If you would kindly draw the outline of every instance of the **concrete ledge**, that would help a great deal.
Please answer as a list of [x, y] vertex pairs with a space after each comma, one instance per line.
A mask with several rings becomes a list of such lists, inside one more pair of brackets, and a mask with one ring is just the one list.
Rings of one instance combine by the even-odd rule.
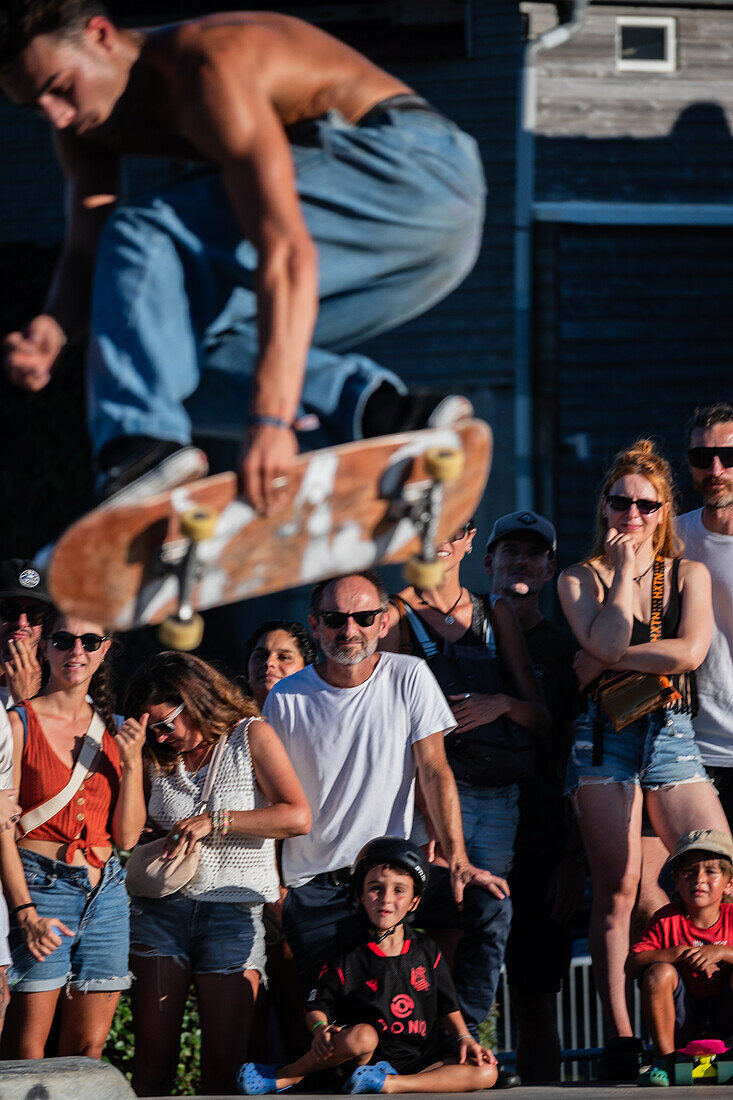
[[0, 1062], [0, 1100], [134, 1100], [135, 1095], [124, 1076], [115, 1068], [107, 1063], [82, 1057]]

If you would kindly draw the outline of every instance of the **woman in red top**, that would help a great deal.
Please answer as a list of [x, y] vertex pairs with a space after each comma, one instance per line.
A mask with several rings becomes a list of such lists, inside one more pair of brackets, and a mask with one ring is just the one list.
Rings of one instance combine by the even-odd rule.
[[121, 990], [130, 986], [128, 963], [129, 933], [128, 905], [123, 872], [112, 845], [128, 850], [135, 845], [145, 822], [141, 753], [148, 716], [125, 722], [119, 730], [112, 711], [105, 660], [112, 642], [98, 623], [67, 617], [52, 609], [44, 622], [40, 650], [50, 669], [47, 685], [31, 703], [26, 701], [10, 714], [14, 745], [14, 781], [24, 813], [44, 804], [67, 786], [95, 711], [105, 726], [100, 749], [94, 753], [79, 786], [60, 809], [37, 827], [23, 833], [21, 818], [16, 840], [11, 832], [0, 833], [0, 873], [12, 920], [11, 937], [13, 993], [4, 1036], [3, 1055], [10, 1058], [42, 1058], [61, 989], [68, 993], [62, 999], [59, 1055], [101, 1056]]

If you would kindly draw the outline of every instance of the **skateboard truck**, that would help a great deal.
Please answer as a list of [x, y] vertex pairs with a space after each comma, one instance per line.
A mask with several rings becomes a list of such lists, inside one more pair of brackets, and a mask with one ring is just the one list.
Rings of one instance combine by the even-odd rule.
[[179, 603], [177, 613], [165, 619], [158, 629], [158, 639], [167, 648], [182, 651], [191, 651], [199, 646], [203, 638], [204, 624], [202, 616], [193, 610], [192, 599], [194, 585], [203, 572], [197, 544], [214, 536], [218, 514], [214, 510], [201, 507], [182, 512], [180, 518], [181, 531], [188, 544], [178, 564], [168, 566], [168, 571], [179, 578]]
[[437, 587], [442, 583], [444, 571], [443, 564], [437, 557], [436, 535], [442, 509], [445, 483], [456, 480], [463, 471], [465, 460], [464, 451], [445, 448], [432, 448], [424, 453], [425, 470], [431, 481], [430, 486], [411, 510], [410, 517], [419, 529], [422, 547], [421, 554], [414, 556], [407, 561], [403, 570], [404, 579], [415, 588], [424, 590]]

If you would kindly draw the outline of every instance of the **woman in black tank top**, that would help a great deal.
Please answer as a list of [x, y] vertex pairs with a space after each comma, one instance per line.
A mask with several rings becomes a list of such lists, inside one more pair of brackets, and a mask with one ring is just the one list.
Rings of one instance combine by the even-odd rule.
[[[632, 448], [619, 454], [606, 477], [597, 510], [596, 540], [590, 557], [562, 573], [557, 589], [566, 617], [581, 647], [574, 666], [587, 700], [586, 712], [578, 719], [567, 779], [589, 859], [593, 881], [593, 900], [589, 938], [597, 988], [605, 1011], [609, 1036], [599, 1070], [606, 1079], [636, 1076], [641, 1043], [634, 1036], [626, 1004], [624, 966], [629, 947], [630, 923], [640, 879], [642, 854], [641, 827], [643, 799], [657, 835], [670, 852], [682, 834], [697, 829], [730, 830], [715, 791], [707, 778], [690, 722], [695, 706], [695, 671], [707, 653], [713, 629], [709, 574], [703, 565], [681, 558], [681, 546], [673, 531], [673, 486], [670, 468], [649, 440], [639, 440]], [[680, 696], [674, 705], [656, 709], [616, 731], [595, 696], [599, 681], [606, 672], [635, 671], [670, 677]], [[652, 581], [654, 574], [664, 578], [661, 638], [651, 641]]]

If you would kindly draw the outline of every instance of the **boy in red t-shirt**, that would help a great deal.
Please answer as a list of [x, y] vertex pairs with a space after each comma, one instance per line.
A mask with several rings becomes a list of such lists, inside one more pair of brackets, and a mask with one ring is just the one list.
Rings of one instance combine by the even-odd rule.
[[632, 946], [625, 966], [628, 976], [640, 979], [644, 1017], [652, 1039], [657, 1060], [640, 1084], [669, 1084], [660, 1077], [668, 1076], [664, 1058], [693, 1039], [707, 1038], [726, 1039], [733, 1031], [733, 906], [727, 903], [733, 891], [733, 837], [717, 830], [698, 830], [681, 836], [669, 861], [677, 897], [655, 913], [643, 937]]
[[[418, 906], [429, 868], [419, 848], [399, 837], [381, 837], [369, 842], [359, 853], [351, 873], [352, 888], [370, 926], [362, 942], [342, 952], [324, 966], [308, 1002], [306, 1021], [314, 1036], [311, 1050], [291, 1065], [278, 1069], [258, 1063], [244, 1063], [238, 1077], [238, 1090], [248, 1095], [284, 1091], [314, 1072], [344, 1066], [348, 1075], [342, 1090], [349, 1093], [468, 1092], [491, 1087], [497, 1081], [497, 1059], [473, 1039], [458, 1008], [450, 973], [435, 943], [411, 929], [407, 936], [404, 922]], [[439, 1021], [456, 1043], [456, 1056], [443, 1059], [436, 1040]]]

